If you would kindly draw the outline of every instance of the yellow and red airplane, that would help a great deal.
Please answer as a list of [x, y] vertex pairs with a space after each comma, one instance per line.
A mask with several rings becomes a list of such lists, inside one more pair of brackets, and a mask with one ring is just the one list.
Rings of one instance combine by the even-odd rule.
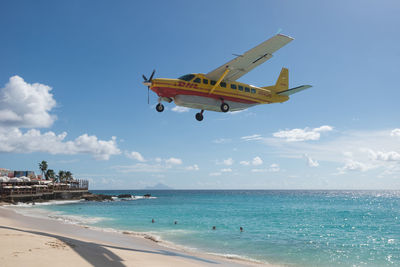
[[310, 85], [304, 85], [289, 89], [288, 85], [289, 83], [288, 69], [283, 67], [275, 85], [263, 87], [259, 87], [239, 82], [236, 81], [245, 74], [272, 57], [273, 53], [293, 40], [294, 38], [280, 34], [277, 34], [242, 55], [238, 55], [237, 57], [207, 74], [189, 74], [182, 76], [177, 79], [157, 78], [153, 79], [155, 70], [148, 79], [143, 75], [144, 80], [143, 84], [153, 91], [158, 95], [158, 102], [156, 109], [159, 113], [165, 109], [161, 101], [170, 102], [174, 101], [176, 105], [201, 110], [195, 117], [199, 121], [203, 121], [203, 111], [207, 110], [220, 112], [237, 111], [261, 104], [281, 103], [287, 101], [291, 95], [311, 87]]

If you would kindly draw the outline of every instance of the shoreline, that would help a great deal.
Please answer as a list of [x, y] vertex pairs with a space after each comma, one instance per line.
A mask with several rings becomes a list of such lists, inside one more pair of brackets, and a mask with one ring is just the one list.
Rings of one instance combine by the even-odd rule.
[[[4, 207], [0, 207], [0, 232], [5, 231], [17, 232], [22, 231], [23, 233], [56, 238], [59, 241], [64, 242], [63, 248], [69, 247], [71, 254], [77, 254], [74, 259], [84, 258], [87, 261], [77, 266], [88, 266], [92, 265], [101, 266], [130, 266], [137, 264], [139, 260], [141, 265], [149, 266], [153, 265], [174, 266], [203, 266], [219, 264], [225, 266], [277, 266], [269, 264], [253, 261], [238, 256], [222, 255], [211, 253], [193, 251], [188, 248], [183, 247], [164, 240], [159, 240], [150, 234], [131, 231], [123, 231], [117, 230], [109, 231], [105, 228], [93, 227], [80, 224], [67, 223], [56, 219], [39, 217], [19, 213], [11, 204]], [[115, 265], [106, 257], [96, 258], [96, 251], [104, 254], [103, 250], [107, 250], [107, 248], [118, 251], [111, 251], [120, 258], [119, 265]], [[92, 259], [87, 259], [81, 252], [89, 249], [93, 251]], [[0, 246], [0, 259], [6, 263], [6, 267], [14, 264], [7, 265], [7, 259], [6, 255], [2, 255], [4, 251]], [[102, 258], [103, 262], [94, 264], [92, 262], [101, 260]], [[80, 250], [76, 248], [81, 247], [85, 247]], [[151, 259], [147, 256], [151, 255]]]

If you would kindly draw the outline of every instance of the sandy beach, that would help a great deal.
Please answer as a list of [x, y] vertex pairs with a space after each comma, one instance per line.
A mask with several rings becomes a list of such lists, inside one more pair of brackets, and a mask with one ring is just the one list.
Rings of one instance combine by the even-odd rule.
[[81, 226], [63, 223], [55, 220], [25, 216], [15, 212], [11, 207], [0, 207], [0, 258], [1, 266], [105, 266], [235, 266], [261, 266], [260, 264], [206, 254], [183, 251], [162, 246], [153, 241], [130, 235], [118, 233], [100, 231], [86, 228]]

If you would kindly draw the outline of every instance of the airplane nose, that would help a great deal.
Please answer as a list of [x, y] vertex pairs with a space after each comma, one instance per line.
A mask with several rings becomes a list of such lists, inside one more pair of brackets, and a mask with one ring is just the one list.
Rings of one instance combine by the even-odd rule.
[[142, 83], [146, 86], [151, 86], [151, 82], [149, 81], [145, 81]]

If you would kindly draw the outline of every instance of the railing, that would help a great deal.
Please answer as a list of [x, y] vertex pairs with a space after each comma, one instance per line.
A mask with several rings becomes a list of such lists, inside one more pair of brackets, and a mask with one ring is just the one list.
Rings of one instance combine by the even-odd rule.
[[15, 183], [5, 182], [0, 183], [0, 196], [1, 198], [29, 196], [40, 196], [44, 194], [51, 194], [63, 192], [87, 191], [89, 184], [87, 180], [75, 180], [70, 182], [70, 184], [64, 184], [52, 183], [45, 185], [40, 185], [38, 181], [24, 182], [19, 182]]

